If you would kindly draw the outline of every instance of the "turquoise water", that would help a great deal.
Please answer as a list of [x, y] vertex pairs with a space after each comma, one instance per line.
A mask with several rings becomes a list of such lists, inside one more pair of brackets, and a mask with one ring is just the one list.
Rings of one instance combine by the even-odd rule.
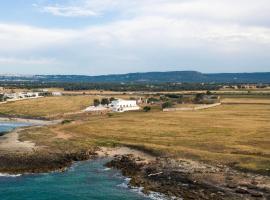
[[12, 122], [8, 122], [0, 121], [0, 136], [4, 135], [7, 132], [19, 127], [27, 126], [32, 125], [28, 123]]
[[131, 190], [126, 187], [126, 179], [120, 175], [118, 171], [105, 168], [104, 165], [108, 160], [103, 159], [91, 160], [93, 161], [79, 162], [65, 172], [59, 172], [35, 175], [24, 175], [16, 177], [0, 177], [0, 199], [3, 200], [146, 200], [150, 198]]
[[[0, 200], [137, 200], [158, 199], [162, 199], [156, 194], [152, 194], [151, 198], [144, 195], [137, 189], [130, 190], [127, 186], [128, 180], [124, 177], [116, 170], [105, 168], [104, 164], [109, 161], [105, 159], [99, 159], [83, 162], [79, 162], [75, 164], [69, 169], [63, 173], [58, 172], [43, 174], [35, 174], [12, 176], [0, 173]], [[23, 126], [27, 126], [30, 124], [7, 122], [0, 122], [0, 133], [3, 132], [10, 131], [15, 128]]]

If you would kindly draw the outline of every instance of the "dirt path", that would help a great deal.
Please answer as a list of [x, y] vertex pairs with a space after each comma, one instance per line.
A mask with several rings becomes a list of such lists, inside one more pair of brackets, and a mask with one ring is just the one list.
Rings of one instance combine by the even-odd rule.
[[0, 137], [0, 152], [4, 152], [8, 153], [12, 152], [16, 153], [17, 152], [29, 152], [33, 151], [36, 147], [35, 144], [27, 141], [22, 142], [18, 140], [19, 136], [19, 131], [23, 130], [21, 129], [17, 129], [5, 135]]

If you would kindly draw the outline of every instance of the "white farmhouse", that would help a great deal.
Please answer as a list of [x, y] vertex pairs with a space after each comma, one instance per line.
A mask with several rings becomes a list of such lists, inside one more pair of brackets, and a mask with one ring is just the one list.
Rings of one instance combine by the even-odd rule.
[[129, 111], [138, 110], [141, 108], [137, 105], [136, 100], [127, 100], [117, 99], [119, 100], [112, 101], [110, 105], [110, 106], [112, 110], [112, 111], [117, 112], [122, 112]]
[[60, 92], [52, 92], [52, 95], [55, 96], [62, 96], [62, 93]]

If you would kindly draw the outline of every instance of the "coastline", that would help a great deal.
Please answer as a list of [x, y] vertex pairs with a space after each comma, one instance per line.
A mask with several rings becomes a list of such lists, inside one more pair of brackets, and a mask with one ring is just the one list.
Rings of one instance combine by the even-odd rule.
[[61, 122], [63, 120], [48, 120], [40, 119], [28, 118], [12, 117], [2, 117], [1, 115], [0, 120], [0, 121], [7, 122], [15, 122], [28, 123], [33, 124], [30, 126], [35, 126], [39, 125], [42, 126], [49, 125], [53, 125]]
[[[130, 179], [128, 186], [132, 188], [142, 188], [143, 193], [148, 194], [155, 192], [174, 198], [195, 199], [227, 200], [254, 199], [268, 199], [270, 196], [270, 177], [243, 173], [233, 170], [226, 166], [215, 166], [189, 160], [179, 159], [177, 160], [164, 157], [157, 157], [144, 152], [126, 147], [118, 147], [112, 148], [102, 147], [85, 151], [70, 153], [50, 153], [52, 152], [33, 154], [34, 153], [25, 154], [22, 156], [11, 154], [10, 160], [4, 160], [0, 157], [1, 161], [8, 161], [9, 164], [14, 163], [17, 168], [3, 170], [0, 162], [0, 170], [2, 174], [6, 174], [10, 173], [11, 176], [24, 173], [40, 173], [58, 171], [64, 171], [75, 162], [98, 158], [110, 158], [110, 161], [105, 165], [110, 168], [115, 168], [121, 171], [123, 175]], [[23, 166], [17, 166], [18, 162], [19, 165], [26, 164]]]
[[115, 168], [122, 171], [123, 175], [130, 178], [129, 186], [134, 187], [142, 187], [144, 193], [157, 192], [173, 198], [194, 199], [228, 200], [253, 199], [270, 199], [270, 177], [240, 172], [232, 169], [227, 166], [216, 166], [190, 160], [182, 159], [173, 159], [165, 157], [157, 157], [154, 159], [149, 160], [144, 157], [139, 157], [135, 154], [127, 154], [125, 155], [114, 155], [113, 160], [106, 165], [108, 167]]
[[83, 161], [95, 158], [109, 157], [111, 161], [106, 164], [106, 167], [115, 168], [121, 171], [125, 177], [130, 178], [129, 187], [143, 188], [142, 192], [146, 193], [155, 192], [163, 194], [170, 197], [177, 197], [187, 199], [196, 199], [229, 200], [233, 199], [238, 200], [247, 198], [250, 199], [268, 199], [270, 196], [270, 177], [268, 176], [250, 174], [234, 170], [226, 166], [215, 166], [190, 160], [180, 159], [175, 159], [153, 155], [148, 152], [125, 146], [112, 148], [104, 147], [96, 147], [89, 149], [82, 149], [79, 151], [60, 151], [56, 152], [48, 150], [45, 150], [41, 147], [33, 143], [25, 141], [19, 141], [19, 132], [23, 130], [31, 128], [34, 126], [47, 126], [59, 123], [62, 120], [51, 121], [17, 118], [0, 118], [1, 121], [11, 121], [32, 123], [34, 125], [29, 127], [18, 128], [2, 137], [0, 141], [0, 172], [12, 176], [25, 173], [40, 173], [58, 171], [63, 171], [70, 167], [75, 161]]

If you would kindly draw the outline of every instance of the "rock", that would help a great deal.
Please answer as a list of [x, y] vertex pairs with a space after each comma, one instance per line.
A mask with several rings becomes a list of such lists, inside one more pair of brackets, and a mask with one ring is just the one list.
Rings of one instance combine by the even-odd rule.
[[237, 188], [237, 185], [232, 183], [228, 183], [230, 184], [227, 184], [227, 187], [231, 189], [233, 189]]
[[255, 185], [250, 184], [246, 186], [248, 187], [246, 188], [251, 189], [255, 189], [259, 188]]
[[259, 192], [251, 191], [248, 192], [250, 193], [252, 197], [257, 197], [262, 198], [263, 196], [263, 194]]
[[236, 189], [235, 192], [241, 194], [249, 194], [249, 191], [246, 189], [244, 188], [240, 188], [240, 187]]
[[233, 177], [231, 176], [226, 177], [227, 180], [233, 180]]

